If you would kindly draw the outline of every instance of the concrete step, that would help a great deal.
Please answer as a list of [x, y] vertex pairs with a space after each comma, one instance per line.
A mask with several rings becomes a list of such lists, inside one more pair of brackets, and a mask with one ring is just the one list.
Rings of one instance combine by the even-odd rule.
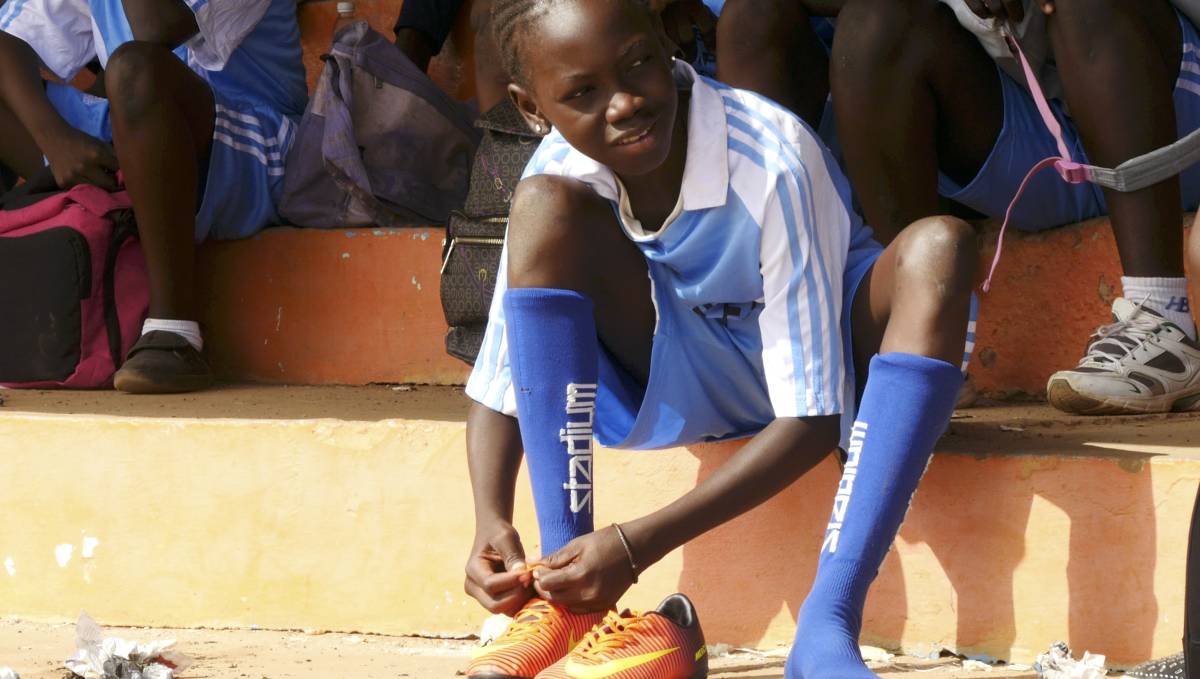
[[[6, 616], [69, 621], [82, 607], [109, 624], [197, 627], [309, 628], [394, 634], [460, 635], [476, 631], [482, 612], [462, 592], [462, 566], [474, 530], [463, 442], [466, 399], [456, 387], [325, 387], [232, 385], [197, 394], [157, 399], [106, 392], [5, 392], [0, 414], [0, 565], [0, 596]], [[938, 646], [1025, 662], [1057, 638], [1125, 665], [1177, 650], [1181, 632], [1185, 539], [1200, 467], [1200, 416], [1087, 419], [1063, 416], [1043, 406], [1007, 406], [960, 411], [942, 443], [868, 602], [864, 643], [926, 652]], [[710, 642], [768, 647], [791, 640], [794, 616], [811, 581], [839, 470], [832, 458], [766, 505], [678, 550], [645, 574], [624, 603], [651, 607], [666, 593], [682, 589], [697, 600]], [[693, 487], [736, 452], [738, 443], [635, 453], [599, 451], [597, 524], [643, 515]], [[526, 481], [522, 475], [516, 519], [532, 553], [539, 551]]]
[[[439, 264], [444, 232], [442, 228], [321, 230], [279, 228], [245, 241], [206, 244], [202, 249], [200, 267], [209, 350], [220, 375], [230, 380], [303, 384], [365, 384], [375, 382], [455, 385], [465, 383], [468, 367], [443, 353], [445, 327], [439, 299]], [[1077, 363], [1089, 334], [1107, 320], [1112, 299], [1120, 293], [1120, 269], [1109, 223], [1103, 219], [1035, 235], [1010, 234], [991, 293], [980, 293], [980, 316], [972, 378], [977, 389], [989, 397], [1042, 396], [1048, 375]], [[994, 253], [995, 224], [984, 224], [980, 258], [981, 280]]]

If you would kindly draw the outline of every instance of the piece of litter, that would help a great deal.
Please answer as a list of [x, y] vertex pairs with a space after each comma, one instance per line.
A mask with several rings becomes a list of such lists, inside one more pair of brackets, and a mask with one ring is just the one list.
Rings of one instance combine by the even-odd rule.
[[63, 665], [76, 676], [85, 679], [173, 679], [175, 672], [184, 670], [192, 665], [193, 661], [187, 656], [172, 650], [176, 640], [163, 640], [146, 643], [141, 643], [113, 637], [105, 638], [103, 630], [86, 612], [82, 612], [76, 626], [76, 651]]
[[864, 661], [869, 662], [889, 663], [896, 656], [884, 649], [877, 647], [876, 646], [860, 646], [860, 652]]
[[1085, 651], [1082, 660], [1074, 659], [1070, 650], [1065, 642], [1059, 641], [1051, 645], [1046, 652], [1039, 654], [1032, 668], [1042, 679], [1103, 679], [1106, 675], [1104, 655], [1094, 655]]
[[1007, 432], [1023, 432], [1026, 430], [1022, 427], [1010, 425], [1000, 425], [1000, 430]]
[[[743, 653], [765, 658], [787, 657], [790, 653], [790, 647], [785, 646], [767, 650], [763, 650], [744, 647], [737, 647], [732, 650], [733, 653]], [[714, 646], [708, 647], [711, 649], [715, 648], [719, 650], [727, 645], [718, 643]]]
[[403, 384], [392, 387], [392, 390], [396, 392], [407, 392], [412, 391], [415, 389], [413, 385], [409, 384]]
[[[707, 651], [710, 658], [717, 657], [723, 657], [728, 655], [735, 650], [730, 644], [724, 643], [718, 643], [709, 645], [708, 644]], [[739, 651], [742, 649], [735, 649]]]
[[990, 672], [994, 670], [993, 666], [978, 660], [967, 659], [962, 662], [963, 671], [975, 671]]
[[491, 643], [501, 636], [511, 623], [513, 619], [506, 615], [498, 614], [489, 617], [484, 622], [479, 633], [480, 641], [480, 645], [486, 645]]
[[[0, 667], [0, 679], [20, 679], [20, 677], [15, 671], [8, 667]], [[4, 400], [0, 397], [0, 404], [1, 406]]]

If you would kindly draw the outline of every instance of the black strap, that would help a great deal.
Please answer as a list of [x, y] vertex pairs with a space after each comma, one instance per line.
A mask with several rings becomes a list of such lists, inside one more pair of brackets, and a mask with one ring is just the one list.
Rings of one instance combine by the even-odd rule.
[[107, 336], [114, 369], [119, 369], [123, 363], [122, 348], [122, 337], [118, 305], [115, 292], [116, 263], [122, 247], [127, 240], [137, 236], [137, 228], [131, 210], [121, 210], [108, 215], [114, 220], [114, 228], [107, 255], [104, 272], [104, 306]]
[[49, 167], [45, 167], [40, 172], [7, 193], [0, 197], [0, 210], [15, 210], [25, 208], [63, 191], [58, 185]]

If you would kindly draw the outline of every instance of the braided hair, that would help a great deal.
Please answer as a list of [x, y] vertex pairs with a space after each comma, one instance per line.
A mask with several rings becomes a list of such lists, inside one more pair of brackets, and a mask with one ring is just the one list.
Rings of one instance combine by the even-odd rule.
[[[522, 69], [520, 52], [535, 23], [547, 15], [555, 6], [571, 0], [494, 0], [491, 11], [492, 28], [496, 44], [501, 53], [502, 65], [511, 79], [520, 84], [526, 84], [525, 74]], [[647, 0], [617, 0], [628, 2], [648, 12], [650, 8]]]

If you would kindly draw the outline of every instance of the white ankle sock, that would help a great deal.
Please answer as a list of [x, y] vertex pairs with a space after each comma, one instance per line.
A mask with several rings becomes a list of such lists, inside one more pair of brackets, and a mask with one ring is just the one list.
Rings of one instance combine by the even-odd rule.
[[174, 333], [183, 337], [198, 351], [202, 351], [204, 344], [198, 322], [183, 320], [147, 318], [143, 325], [142, 334], [144, 335], [152, 331], [165, 331]]
[[1181, 328], [1191, 339], [1197, 339], [1196, 327], [1191, 315], [1186, 278], [1146, 277], [1126, 277], [1121, 278], [1125, 298], [1135, 303], [1141, 303], [1145, 298], [1147, 305]]

